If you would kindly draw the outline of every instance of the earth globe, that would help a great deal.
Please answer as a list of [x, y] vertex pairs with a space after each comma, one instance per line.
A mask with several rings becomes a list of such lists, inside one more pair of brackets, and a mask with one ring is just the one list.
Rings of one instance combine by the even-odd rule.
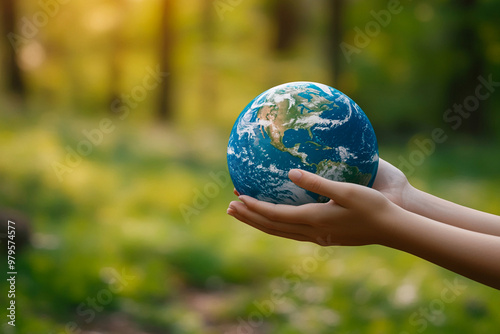
[[336, 89], [320, 83], [308, 82], [290, 82], [272, 88], [259, 95], [248, 104], [239, 115], [231, 131], [227, 151], [227, 161], [230, 176], [236, 190], [243, 195], [248, 195], [257, 199], [273, 203], [299, 205], [308, 203], [327, 202], [329, 199], [301, 188], [288, 179], [288, 171], [297, 168], [311, 172], [330, 180], [354, 183], [371, 187], [376, 176], [379, 160], [377, 139], [370, 121], [358, 105], [345, 94]]

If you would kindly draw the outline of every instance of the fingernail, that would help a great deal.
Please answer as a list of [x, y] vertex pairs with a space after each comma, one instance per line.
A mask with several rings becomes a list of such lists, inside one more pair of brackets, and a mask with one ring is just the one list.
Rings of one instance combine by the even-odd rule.
[[232, 202], [229, 205], [227, 210], [227, 214], [231, 215], [231, 216], [235, 213], [235, 209]]
[[302, 176], [302, 174], [299, 170], [293, 169], [292, 170], [288, 172], [290, 173], [288, 175], [290, 179], [291, 180], [295, 182], [299, 181]]
[[247, 196], [243, 195], [239, 195], [241, 196], [238, 196], [238, 199], [244, 203], [246, 204]]

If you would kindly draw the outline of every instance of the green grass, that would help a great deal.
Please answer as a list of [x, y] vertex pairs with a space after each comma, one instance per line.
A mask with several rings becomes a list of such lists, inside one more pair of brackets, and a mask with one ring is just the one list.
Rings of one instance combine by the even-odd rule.
[[[442, 293], [458, 276], [410, 255], [377, 246], [330, 248], [328, 254], [314, 245], [274, 238], [246, 226], [225, 215], [227, 205], [233, 198], [231, 184], [220, 186], [217, 192], [196, 208], [196, 197], [213, 181], [209, 174], [225, 171], [226, 134], [210, 129], [188, 132], [176, 128], [122, 123], [60, 181], [51, 166], [54, 161], [64, 163], [67, 145], [74, 148], [84, 138], [81, 129], [94, 129], [100, 120], [42, 119], [28, 123], [16, 118], [0, 121], [0, 143], [3, 157], [0, 161], [0, 201], [3, 206], [21, 211], [31, 220], [34, 245], [18, 255], [18, 277], [16, 299], [18, 303], [18, 333], [62, 333], [73, 321], [79, 329], [121, 332], [114, 320], [118, 317], [131, 330], [153, 333], [215, 333], [251, 329], [256, 333], [457, 333], [494, 332], [500, 325], [496, 291], [460, 277], [463, 286], [452, 302], [442, 301]], [[500, 184], [496, 148], [486, 145], [462, 144], [450, 140], [426, 160], [411, 177], [412, 183], [437, 195], [498, 214], [500, 199], [497, 189]], [[382, 146], [381, 155], [395, 164], [399, 156], [411, 153], [411, 147]], [[110, 267], [129, 278], [118, 285], [109, 274]], [[184, 205], [195, 209], [187, 221], [180, 210]], [[92, 307], [88, 298], [97, 300], [97, 308]], [[7, 286], [2, 278], [0, 289], [6, 292]]]

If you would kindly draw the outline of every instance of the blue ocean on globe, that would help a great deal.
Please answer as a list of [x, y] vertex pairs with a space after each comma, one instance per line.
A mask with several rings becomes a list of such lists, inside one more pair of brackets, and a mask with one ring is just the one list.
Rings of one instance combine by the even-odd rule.
[[292, 169], [297, 168], [312, 172], [331, 180], [355, 183], [371, 187], [376, 176], [379, 160], [377, 140], [372, 125], [360, 107], [346, 95], [336, 89], [323, 84], [311, 82], [291, 82], [274, 87], [264, 92], [251, 101], [240, 114], [231, 130], [227, 151], [227, 159], [230, 176], [237, 191], [243, 195], [248, 195], [259, 200], [275, 203], [299, 205], [307, 203], [325, 202], [329, 199], [296, 186], [288, 177], [288, 172]]

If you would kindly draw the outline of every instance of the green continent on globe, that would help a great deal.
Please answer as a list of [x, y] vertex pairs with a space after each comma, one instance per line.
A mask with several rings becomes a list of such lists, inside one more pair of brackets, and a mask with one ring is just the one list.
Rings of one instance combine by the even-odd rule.
[[299, 205], [318, 202], [326, 202], [330, 199], [297, 186], [286, 176], [292, 168], [299, 168], [316, 174], [330, 180], [372, 186], [376, 175], [379, 161], [377, 142], [373, 129], [368, 119], [359, 106], [346, 95], [334, 88], [319, 83], [300, 81], [287, 83], [270, 88], [253, 99], [240, 114], [232, 129], [228, 144], [227, 157], [229, 171], [235, 188], [239, 193], [272, 203]]
[[369, 173], [362, 173], [358, 167], [349, 165], [344, 162], [337, 162], [329, 160], [322, 160], [319, 164], [315, 164], [316, 168], [316, 174], [328, 179], [333, 180], [343, 180], [346, 182], [361, 184], [367, 184], [370, 180], [373, 174]]
[[[323, 160], [318, 165], [314, 164], [316, 167], [316, 174], [330, 180], [334, 180], [358, 184], [368, 184], [372, 176], [372, 173], [362, 173], [357, 166], [351, 166], [343, 162], [337, 162], [329, 160]], [[320, 196], [318, 199], [318, 202], [328, 202], [330, 199], [324, 196]]]
[[[315, 125], [323, 111], [329, 109], [328, 104], [333, 103], [320, 95], [314, 95], [310, 100], [298, 95], [307, 90], [304, 88], [297, 88], [286, 92], [283, 90], [278, 90], [269, 96], [264, 106], [260, 108], [257, 114], [261, 127], [261, 131], [265, 131], [269, 137], [273, 146], [283, 152], [287, 152], [293, 156], [300, 158], [303, 163], [307, 164], [307, 153], [299, 152], [300, 144], [299, 142], [292, 147], [286, 147], [283, 141], [285, 131], [291, 129], [302, 129], [307, 130], [311, 139], [313, 138], [311, 127]], [[320, 144], [311, 141], [309, 142], [323, 149], [332, 149], [329, 147], [320, 145]], [[317, 90], [309, 89], [308, 93], [312, 92], [321, 93]]]
[[[278, 90], [269, 96], [264, 105], [259, 110], [257, 114], [262, 134], [266, 133], [269, 137], [273, 146], [281, 151], [286, 152], [299, 159], [308, 166], [312, 166], [316, 167], [316, 174], [331, 180], [342, 180], [346, 182], [361, 184], [368, 184], [372, 176], [370, 173], [361, 173], [358, 167], [351, 166], [344, 162], [337, 162], [329, 160], [324, 160], [316, 164], [307, 162], [307, 154], [299, 151], [301, 143], [297, 143], [292, 147], [287, 147], [283, 142], [284, 135], [287, 130], [293, 130], [302, 129], [307, 131], [311, 139], [314, 137], [312, 133], [311, 128], [319, 122], [321, 122], [321, 115], [324, 110], [328, 110], [333, 102], [321, 96], [319, 91], [309, 89], [309, 95], [311, 91], [319, 93], [308, 99], [298, 95], [306, 89], [300, 89]], [[327, 146], [321, 145], [311, 140], [307, 142], [312, 144], [323, 150], [328, 150], [333, 148]], [[329, 199], [320, 197], [319, 201], [323, 202]], [[340, 124], [344, 121], [340, 120], [336, 124]], [[335, 103], [334, 107], [339, 108]]]

